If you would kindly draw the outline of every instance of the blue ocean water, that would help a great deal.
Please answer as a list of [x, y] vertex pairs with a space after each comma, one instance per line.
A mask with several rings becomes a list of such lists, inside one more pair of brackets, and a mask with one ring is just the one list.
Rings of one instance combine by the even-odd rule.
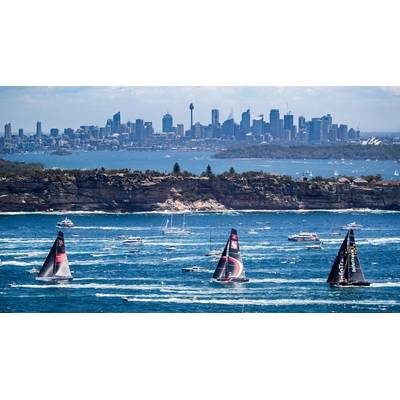
[[[40, 213], [0, 215], [0, 312], [249, 312], [400, 312], [400, 266], [397, 258], [400, 250], [400, 213], [371, 211], [355, 211], [195, 213], [186, 215], [186, 222], [193, 234], [183, 237], [164, 237], [159, 230], [167, 215], [158, 213], [120, 214], [67, 214], [76, 224], [75, 228], [64, 230], [67, 253], [74, 279], [63, 284], [46, 283], [36, 280], [35, 275], [42, 264], [55, 238], [57, 223], [64, 215]], [[356, 235], [360, 258], [366, 278], [373, 283], [370, 287], [346, 288], [330, 288], [325, 281], [345, 232], [340, 226], [354, 221], [364, 226]], [[211, 277], [217, 261], [205, 255], [211, 249], [222, 250], [232, 227], [237, 228], [246, 272], [249, 282], [244, 284], [224, 284], [212, 282]], [[300, 230], [317, 231], [323, 241], [322, 250], [307, 249], [304, 244], [289, 242], [287, 236]], [[126, 245], [121, 242], [128, 235], [142, 236], [143, 244]], [[199, 266], [200, 272], [183, 272], [181, 268]], [[183, 215], [175, 215], [174, 222], [179, 226]]]
[[183, 170], [187, 170], [196, 174], [203, 172], [209, 163], [215, 173], [220, 173], [234, 167], [237, 172], [252, 170], [283, 174], [296, 178], [306, 171], [311, 171], [314, 176], [331, 177], [335, 174], [353, 176], [380, 174], [386, 179], [400, 179], [400, 176], [394, 175], [395, 171], [400, 171], [400, 165], [392, 161], [356, 160], [296, 160], [280, 159], [276, 160], [264, 159], [212, 159], [212, 152], [190, 151], [186, 152], [170, 150], [166, 151], [116, 151], [76, 152], [68, 156], [61, 156], [39, 153], [14, 154], [2, 155], [1, 157], [13, 161], [40, 162], [49, 168], [57, 167], [66, 169], [81, 168], [91, 169], [104, 167], [113, 169], [126, 168], [144, 171], [150, 169], [166, 172], [172, 171], [174, 163], [178, 162]]

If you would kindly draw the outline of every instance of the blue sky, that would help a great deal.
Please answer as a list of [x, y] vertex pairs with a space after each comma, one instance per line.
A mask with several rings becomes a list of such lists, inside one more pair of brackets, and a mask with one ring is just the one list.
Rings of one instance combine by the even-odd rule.
[[12, 122], [13, 131], [21, 127], [27, 132], [33, 132], [36, 120], [41, 120], [45, 132], [54, 127], [60, 128], [91, 124], [101, 125], [117, 111], [121, 111], [122, 122], [139, 118], [152, 121], [156, 129], [160, 129], [162, 115], [167, 112], [173, 115], [175, 123], [184, 123], [186, 128], [189, 123], [188, 105], [192, 100], [195, 106], [195, 121], [209, 123], [211, 116], [211, 108], [220, 109], [220, 120], [224, 119], [232, 112], [236, 120], [240, 121], [240, 113], [250, 107], [253, 116], [263, 114], [268, 120], [270, 108], [279, 108], [283, 113], [290, 109], [296, 118], [303, 114], [306, 118], [317, 117], [331, 112], [334, 122], [346, 123], [350, 126], [358, 127], [363, 131], [400, 131], [400, 87], [374, 87], [370, 86], [350, 87], [211, 87], [188, 87], [154, 86], [152, 87], [0, 87], [0, 122], [3, 127], [6, 122]]

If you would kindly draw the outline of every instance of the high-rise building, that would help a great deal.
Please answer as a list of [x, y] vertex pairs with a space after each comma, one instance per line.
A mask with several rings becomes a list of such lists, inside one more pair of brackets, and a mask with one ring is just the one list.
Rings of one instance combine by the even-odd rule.
[[18, 136], [21, 140], [24, 136], [24, 133], [23, 128], [19, 128], [18, 131]]
[[4, 132], [4, 139], [7, 140], [11, 140], [12, 134], [12, 130], [11, 123], [7, 123], [6, 125], [5, 123]]
[[235, 131], [235, 126], [234, 119], [232, 118], [228, 118], [222, 125], [222, 132], [223, 136], [230, 139], [234, 137]]
[[298, 121], [298, 130], [301, 131], [306, 129], [307, 127], [306, 120], [304, 116], [299, 116]]
[[292, 131], [294, 123], [293, 121], [294, 119], [293, 115], [288, 113], [284, 115], [284, 122], [283, 127], [285, 130], [289, 130]]
[[171, 132], [173, 132], [173, 120], [172, 116], [168, 113], [164, 115], [162, 119], [162, 132], [166, 133]]
[[152, 122], [148, 122], [150, 121], [144, 123], [144, 133], [146, 138], [147, 138], [151, 137], [154, 133], [154, 128], [153, 130]]
[[279, 110], [277, 109], [271, 109], [270, 112], [270, 132], [273, 138], [275, 139], [279, 138], [281, 132], [280, 131], [280, 117]]
[[219, 110], [217, 109], [212, 109], [211, 112], [211, 123], [212, 127], [218, 127], [219, 125]]
[[322, 116], [322, 136], [321, 138], [322, 142], [328, 142], [329, 140], [329, 134], [330, 128], [332, 124], [332, 118], [330, 114], [329, 114]]
[[251, 131], [251, 123], [250, 110], [248, 109], [244, 112], [242, 112], [241, 116], [240, 127], [240, 131], [245, 134]]
[[57, 128], [51, 128], [50, 131], [50, 136], [55, 137], [57, 137], [59, 134], [59, 129]]
[[341, 124], [338, 129], [338, 140], [343, 141], [347, 141], [348, 139], [348, 126], [344, 124]]
[[259, 136], [265, 133], [266, 131], [265, 123], [263, 115], [260, 115], [253, 119], [252, 127], [251, 130], [254, 135]]
[[113, 115], [112, 124], [112, 133], [120, 133], [121, 131], [121, 119], [120, 112], [117, 112], [117, 113]]
[[144, 121], [141, 119], [136, 119], [135, 124], [135, 130], [134, 139], [137, 141], [142, 141], [144, 138]]
[[40, 139], [42, 135], [42, 126], [41, 121], [37, 121], [36, 126], [36, 135], [38, 139]]
[[322, 135], [322, 119], [320, 118], [312, 118], [310, 125], [310, 134], [309, 139], [310, 143], [312, 143], [316, 144], [321, 143]]
[[182, 124], [177, 124], [176, 131], [177, 137], [183, 137], [184, 135], [184, 125]]

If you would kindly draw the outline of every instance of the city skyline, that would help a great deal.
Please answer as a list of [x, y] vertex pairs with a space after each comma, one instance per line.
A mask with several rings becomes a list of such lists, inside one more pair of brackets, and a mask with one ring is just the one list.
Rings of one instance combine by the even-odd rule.
[[238, 87], [176, 87], [152, 87], [0, 87], [0, 119], [3, 125], [11, 121], [14, 131], [22, 127], [26, 133], [34, 133], [36, 121], [42, 121], [44, 132], [49, 132], [51, 128], [76, 127], [87, 124], [103, 125], [111, 113], [120, 111], [126, 121], [140, 119], [153, 122], [155, 131], [162, 131], [162, 116], [168, 113], [172, 115], [176, 123], [184, 124], [185, 128], [190, 126], [188, 107], [189, 102], [195, 103], [194, 122], [209, 123], [211, 109], [219, 109], [219, 119], [224, 122], [231, 114], [236, 121], [240, 121], [242, 112], [250, 108], [253, 118], [262, 113], [267, 120], [271, 109], [279, 109], [282, 116], [289, 111], [297, 117], [303, 115], [308, 119], [330, 113], [338, 120], [363, 131], [400, 132], [400, 87]]

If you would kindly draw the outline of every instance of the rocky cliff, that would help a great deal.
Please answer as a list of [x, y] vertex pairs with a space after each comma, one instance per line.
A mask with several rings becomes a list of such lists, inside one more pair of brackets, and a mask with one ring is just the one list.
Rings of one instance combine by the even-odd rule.
[[315, 180], [303, 182], [294, 181], [288, 177], [261, 173], [226, 174], [214, 177], [180, 176], [169, 175], [153, 172], [145, 173], [125, 171], [78, 171], [45, 170], [23, 175], [9, 175], [0, 177], [0, 211], [49, 211], [54, 210], [131, 212], [138, 211], [171, 210], [223, 210], [227, 209], [242, 210], [274, 210], [367, 208], [389, 210], [400, 210], [400, 183], [376, 180], [368, 183], [356, 183], [351, 181], [325, 180]]

